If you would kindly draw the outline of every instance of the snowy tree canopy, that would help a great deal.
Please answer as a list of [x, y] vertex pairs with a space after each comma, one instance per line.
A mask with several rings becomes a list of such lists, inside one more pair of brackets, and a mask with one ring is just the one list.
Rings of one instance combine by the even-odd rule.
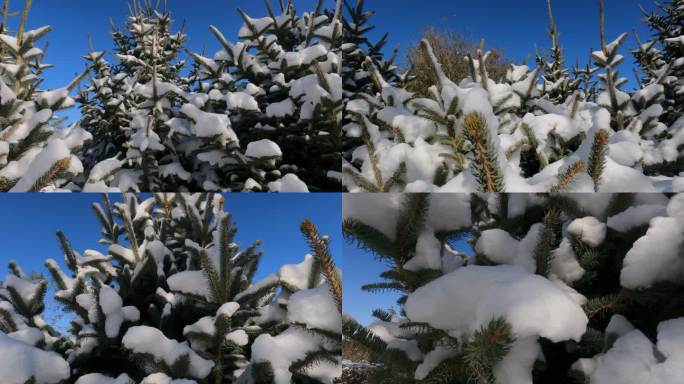
[[44, 71], [51, 66], [43, 62], [44, 52], [36, 46], [51, 30], [49, 25], [32, 30], [26, 30], [27, 24], [26, 19], [31, 7], [31, 1], [26, 1], [22, 12], [24, 16], [15, 34], [10, 32], [6, 25], [9, 10], [6, 4], [3, 8], [3, 22], [0, 26], [0, 192], [31, 192], [75, 189], [70, 180], [83, 172], [83, 166], [80, 160], [75, 154], [86, 143], [92, 139], [91, 135], [76, 123], [64, 129], [55, 114], [56, 111], [74, 106], [75, 102], [69, 95], [71, 90], [80, 82], [82, 75], [63, 88], [52, 90], [42, 90], [39, 85], [43, 81]]

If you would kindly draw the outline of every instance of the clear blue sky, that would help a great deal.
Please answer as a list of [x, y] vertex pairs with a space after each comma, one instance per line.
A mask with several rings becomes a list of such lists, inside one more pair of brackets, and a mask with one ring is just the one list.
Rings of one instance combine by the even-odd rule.
[[[97, 242], [100, 238], [100, 226], [90, 207], [93, 202], [101, 202], [100, 194], [3, 194], [0, 198], [0, 211], [3, 218], [0, 222], [0, 278], [5, 279], [8, 260], [16, 260], [26, 272], [37, 271], [49, 274], [42, 264], [46, 258], [54, 258], [64, 267], [62, 252], [55, 234], [58, 229], [65, 233], [76, 250], [94, 249], [106, 252]], [[231, 213], [238, 228], [236, 240], [244, 249], [256, 240], [262, 240], [261, 250], [265, 252], [256, 278], [260, 278], [278, 270], [281, 265], [301, 262], [309, 249], [299, 230], [299, 225], [303, 219], [309, 219], [317, 225], [321, 233], [331, 236], [331, 252], [341, 267], [342, 256], [341, 219], [341, 194], [226, 194], [226, 210]], [[120, 200], [120, 195], [111, 195], [112, 200]]]
[[[482, 36], [486, 39], [488, 46], [503, 48], [507, 56], [517, 61], [523, 60], [534, 52], [534, 46], [544, 47], [548, 44], [546, 32], [548, 26], [545, 0], [498, 0], [476, 1], [452, 0], [404, 0], [398, 1], [366, 0], [366, 8], [377, 12], [373, 21], [377, 28], [371, 35], [378, 37], [386, 32], [390, 33], [389, 50], [397, 46], [404, 50], [411, 44], [419, 41], [422, 31], [429, 26], [453, 28], [477, 40]], [[87, 51], [87, 36], [91, 32], [96, 50], [109, 51], [112, 47], [109, 19], [121, 26], [128, 12], [127, 0], [68, 0], [64, 1], [46, 0], [34, 0], [33, 10], [29, 20], [30, 28], [51, 24], [53, 31], [46, 39], [50, 44], [47, 61], [56, 67], [47, 71], [44, 86], [51, 88], [60, 87], [68, 83], [72, 77], [83, 69], [84, 62], [81, 58]], [[212, 53], [220, 48], [208, 28], [210, 24], [216, 25], [229, 39], [234, 40], [242, 22], [235, 9], [241, 8], [254, 17], [266, 16], [266, 12], [262, 0], [167, 0], [179, 27], [185, 23], [185, 31], [189, 35], [188, 48], [199, 52], [205, 47]], [[586, 62], [589, 48], [599, 46], [598, 23], [598, 0], [555, 0], [554, 5], [557, 22], [568, 60], [574, 63], [577, 57]], [[649, 33], [640, 22], [641, 16], [638, 6], [640, 2], [648, 9], [653, 8], [652, 0], [606, 0], [608, 38], [612, 39], [635, 28], [645, 40]], [[299, 12], [313, 9], [316, 0], [294, 0]], [[631, 79], [631, 58], [627, 58], [623, 73]], [[24, 0], [12, 0], [12, 10], [19, 10]], [[627, 44], [631, 49], [636, 44], [630, 36]], [[326, 7], [334, 7], [334, 0], [326, 0]], [[277, 7], [277, 0], [270, 0]]]

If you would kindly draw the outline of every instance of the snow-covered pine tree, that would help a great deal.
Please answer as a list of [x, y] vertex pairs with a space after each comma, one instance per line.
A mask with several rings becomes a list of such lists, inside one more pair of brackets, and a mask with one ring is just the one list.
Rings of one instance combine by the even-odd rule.
[[553, 15], [552, 2], [548, 0], [547, 3], [549, 22], [550, 24], [548, 33], [551, 41], [551, 46], [547, 52], [537, 55], [536, 60], [538, 64], [542, 69], [543, 90], [543, 94], [556, 104], [562, 104], [579, 89], [580, 79], [576, 77], [571, 79], [569, 69], [565, 67], [565, 59], [563, 53], [563, 48], [560, 44], [560, 35]]
[[644, 75], [643, 81], [645, 85], [656, 82], [663, 85], [665, 95], [664, 106], [665, 112], [662, 117], [662, 121], [669, 126], [679, 119], [684, 112], [684, 99], [682, 95], [684, 87], [684, 42], [682, 37], [684, 33], [684, 3], [680, 0], [670, 0], [657, 4], [658, 10], [651, 13], [645, 12], [645, 23], [653, 34], [653, 40], [640, 45], [634, 52], [635, 57], [640, 65]]
[[362, 131], [358, 124], [354, 122], [355, 113], [354, 106], [358, 99], [371, 98], [381, 90], [377, 88], [378, 82], [373, 79], [371, 70], [366, 63], [366, 59], [370, 59], [382, 76], [385, 81], [394, 85], [406, 84], [410, 77], [408, 72], [400, 73], [399, 68], [394, 62], [399, 50], [394, 50], [392, 56], [387, 59], [384, 56], [383, 51], [388, 42], [389, 35], [385, 34], [377, 41], [373, 41], [368, 35], [375, 27], [370, 23], [374, 12], [366, 9], [364, 0], [357, 0], [355, 7], [351, 1], [345, 0], [342, 20], [344, 37], [343, 51], [342, 82], [344, 104], [342, 150], [343, 154], [350, 151], [364, 143]]
[[80, 156], [84, 164], [85, 174], [88, 175], [96, 164], [104, 160], [116, 157], [126, 142], [126, 132], [124, 128], [131, 124], [127, 113], [134, 105], [132, 78], [124, 72], [115, 74], [111, 64], [106, 60], [104, 51], [95, 51], [90, 41], [89, 51], [85, 59], [90, 70], [87, 85], [81, 88], [76, 101], [80, 104], [81, 114], [80, 124], [92, 134], [95, 139], [81, 151]]
[[[143, 3], [133, 2], [130, 14], [123, 30], [116, 29], [113, 33], [118, 63], [112, 67], [103, 62], [102, 53], [91, 51], [87, 57], [94, 75], [81, 97], [84, 113], [82, 125], [96, 136], [94, 147], [87, 149], [83, 155], [94, 166], [90, 171], [84, 188], [88, 190], [115, 188], [125, 191], [141, 191], [178, 190], [190, 184], [193, 169], [185, 170], [191, 165], [182, 157], [173, 136], [173, 129], [166, 123], [176, 116], [187, 90], [188, 80], [180, 77], [186, 61], [179, 59], [186, 37], [182, 32], [172, 33], [173, 20], [169, 11], [147, 1]], [[221, 130], [226, 141], [230, 139], [232, 131], [215, 123], [214, 131]], [[111, 148], [100, 148], [109, 144]], [[114, 157], [106, 158], [113, 153]]]
[[[619, 137], [639, 144], [641, 156], [626, 162], [621, 149], [615, 159], [627, 165], [632, 164], [649, 175], [677, 175], [684, 160], [684, 152], [681, 148], [684, 143], [684, 133], [681, 128], [684, 120], [676, 122], [668, 127], [661, 119], [665, 111], [662, 104], [666, 103], [665, 86], [672, 79], [668, 75], [669, 69], [661, 67], [646, 80], [641, 81], [641, 88], [630, 94], [620, 89], [627, 79], [620, 78], [616, 68], [624, 59], [617, 51], [626, 38], [626, 33], [610, 44], [606, 44], [604, 3], [601, 1], [600, 17], [601, 21], [601, 50], [591, 53], [597, 66], [603, 68], [605, 72], [598, 76], [603, 86], [596, 102], [611, 113], [611, 126]], [[639, 47], [635, 54], [646, 66], [650, 56], [659, 55], [654, 50], [654, 43], [642, 44], [637, 35]]]
[[53, 90], [40, 90], [43, 72], [51, 66], [43, 62], [45, 52], [36, 46], [37, 42], [50, 32], [50, 27], [46, 26], [33, 30], [28, 30], [28, 18], [32, 4], [32, 0], [25, 0], [16, 32], [11, 31], [8, 24], [11, 12], [9, 0], [5, 0], [2, 9], [2, 20], [0, 26], [0, 191], [23, 192], [74, 188], [70, 181], [84, 170], [80, 160], [73, 154], [92, 137], [76, 124], [62, 129], [60, 120], [56, 117], [55, 112], [73, 106], [75, 101], [68, 95], [80, 80], [80, 76], [64, 88]]
[[37, 384], [60, 384], [70, 377], [69, 364], [59, 355], [70, 347], [70, 342], [61, 336], [47, 324], [43, 316], [45, 306], [44, 301], [47, 290], [48, 282], [43, 279], [33, 279], [25, 275], [19, 266], [13, 260], [9, 265], [9, 274], [0, 285], [0, 357], [3, 362], [0, 366], [3, 381], [8, 383]]
[[[381, 367], [372, 370], [369, 382], [445, 382], [512, 383], [553, 382], [612, 383], [675, 382], [681, 373], [681, 347], [674, 346], [684, 326], [684, 269], [680, 259], [684, 240], [681, 222], [684, 218], [684, 195], [668, 196], [658, 194], [478, 195], [414, 195], [346, 196], [344, 236], [389, 265], [390, 269], [382, 274], [383, 282], [364, 286], [366, 291], [391, 290], [399, 293], [399, 313], [375, 310], [376, 322], [365, 328], [352, 320], [345, 321], [344, 336], [365, 345]], [[451, 242], [470, 235], [473, 255], [454, 252]], [[642, 360], [638, 373], [625, 367]]]
[[612, 42], [607, 42], [605, 27], [605, 5], [604, 1], [600, 1], [600, 22], [601, 50], [593, 52], [592, 56], [597, 67], [601, 68], [604, 71], [599, 76], [601, 83], [601, 92], [598, 97], [598, 104], [608, 110], [611, 114], [611, 127], [616, 130], [624, 130], [628, 124], [628, 120], [632, 117], [633, 111], [629, 109], [630, 105], [630, 98], [629, 94], [621, 89], [627, 82], [627, 78], [621, 77], [617, 68], [624, 60], [624, 56], [618, 53], [627, 36], [627, 32], [622, 34]]
[[[12, 272], [0, 289], [0, 343], [7, 343], [8, 351], [35, 348], [60, 355], [35, 352], [37, 361], [50, 359], [55, 370], [28, 365], [15, 373], [23, 378], [11, 382], [23, 384], [33, 376], [38, 378], [33, 384], [93, 383], [194, 384], [260, 383], [268, 384], [305, 383], [330, 383], [340, 375], [341, 295], [340, 279], [327, 246], [328, 238], [319, 235], [311, 222], [302, 223], [302, 229], [313, 250], [301, 264], [284, 266], [263, 280], [253, 283], [261, 255], [258, 242], [242, 250], [233, 241], [237, 228], [223, 208], [223, 197], [210, 194], [156, 194], [141, 201], [137, 195], [125, 194], [122, 202], [112, 203], [105, 194], [103, 205], [94, 204], [93, 209], [102, 226], [102, 239], [98, 242], [108, 248], [106, 253], [90, 250], [80, 253], [73, 249], [64, 234], [57, 232], [68, 273], [52, 258], [45, 263], [57, 287], [54, 299], [73, 315], [70, 338], [56, 333], [41, 317], [47, 281], [29, 282], [14, 263], [9, 267]], [[15, 369], [12, 358], [0, 360], [0, 373]], [[13, 338], [31, 345], [14, 346]]]
[[[240, 42], [232, 44], [215, 26], [210, 28], [224, 48], [211, 58], [193, 54], [200, 69], [200, 88], [192, 100], [205, 112], [227, 115], [240, 143], [246, 144], [242, 156], [226, 157], [223, 152], [210, 145], [200, 146], [197, 151], [207, 167], [238, 181], [244, 190], [270, 191], [328, 191], [339, 190], [340, 154], [340, 131], [342, 100], [341, 69], [343, 34], [340, 20], [341, 0], [333, 11], [323, 11], [324, 0], [320, 0], [314, 11], [298, 14], [292, 1], [280, 4], [280, 15], [276, 15], [269, 1], [265, 1], [268, 15], [262, 18], [252, 18], [239, 9], [244, 22], [238, 35]], [[235, 168], [243, 167], [241, 175]]]

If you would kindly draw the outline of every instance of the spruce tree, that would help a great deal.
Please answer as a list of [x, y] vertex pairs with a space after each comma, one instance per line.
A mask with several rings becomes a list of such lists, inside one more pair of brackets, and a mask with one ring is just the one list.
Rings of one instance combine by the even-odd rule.
[[[14, 383], [35, 383], [56, 384], [61, 383], [69, 377], [69, 364], [59, 355], [71, 347], [70, 340], [60, 336], [56, 330], [49, 326], [43, 316], [48, 282], [42, 278], [32, 278], [26, 275], [15, 262], [11, 261], [9, 265], [9, 274], [0, 285], [0, 350], [8, 366], [13, 365], [11, 370], [3, 369], [3, 381]], [[40, 366], [50, 367], [51, 371], [43, 370]], [[26, 361], [32, 362], [26, 365]]]
[[644, 11], [645, 17], [644, 21], [653, 34], [652, 40], [639, 45], [638, 49], [634, 51], [634, 55], [641, 67], [644, 76], [642, 80], [644, 84], [659, 83], [663, 85], [665, 96], [663, 103], [664, 109], [663, 122], [669, 126], [682, 116], [682, 106], [684, 102], [682, 98], [682, 92], [684, 73], [684, 65], [682, 61], [684, 54], [684, 44], [681, 37], [684, 33], [684, 5], [681, 0], [670, 0], [663, 3], [657, 3], [658, 10], [650, 13]]
[[[333, 11], [325, 11], [321, 0], [312, 12], [298, 13], [293, 2], [280, 3], [280, 15], [276, 14], [269, 1], [265, 1], [268, 16], [254, 19], [238, 9], [244, 23], [238, 35], [240, 42], [232, 43], [215, 27], [210, 27], [223, 49], [210, 58], [193, 53], [199, 69], [199, 86], [195, 100], [202, 100], [200, 107], [203, 111], [227, 115], [243, 149], [241, 154], [228, 156], [209, 142], [199, 143], [198, 156], [205, 163], [203, 167], [212, 168], [242, 189], [255, 191], [306, 189], [314, 191], [328, 191], [339, 190], [340, 157], [339, 152], [342, 95], [341, 76], [343, 34], [340, 20], [341, 0]], [[214, 182], [224, 185], [220, 177]]]
[[[675, 343], [684, 325], [682, 307], [684, 278], [681, 256], [684, 239], [681, 229], [683, 195], [636, 194], [460, 195], [419, 194], [400, 196], [346, 196], [345, 237], [390, 267], [380, 275], [384, 282], [363, 286], [365, 291], [397, 291], [399, 312], [374, 310], [377, 321], [364, 327], [352, 319], [345, 319], [344, 336], [365, 346], [377, 368], [370, 368], [369, 382], [465, 382], [491, 383], [520, 382], [599, 383], [676, 382], [678, 354], [664, 345], [668, 336]], [[472, 249], [467, 255], [452, 251], [454, 242], [467, 237]], [[614, 369], [636, 363], [637, 359], [647, 362], [633, 378], [627, 369]]]
[[130, 122], [128, 111], [134, 104], [132, 78], [125, 73], [114, 74], [112, 65], [106, 60], [104, 51], [95, 51], [91, 44], [90, 49], [85, 59], [91, 72], [88, 77], [89, 83], [80, 89], [77, 101], [81, 106], [81, 126], [87, 129], [97, 139], [84, 148], [80, 155], [88, 175], [94, 166], [101, 161], [115, 157], [126, 142], [126, 133], [124, 129]]
[[353, 1], [345, 0], [342, 17], [344, 40], [343, 50], [342, 83], [344, 104], [342, 150], [345, 154], [358, 146], [363, 145], [364, 141], [359, 125], [354, 122], [356, 111], [354, 106], [366, 99], [373, 97], [380, 91], [379, 84], [373, 77], [373, 72], [367, 64], [367, 58], [377, 68], [386, 82], [395, 85], [407, 85], [410, 78], [409, 73], [400, 73], [399, 68], [395, 61], [399, 51], [395, 49], [389, 58], [385, 58], [383, 51], [389, 41], [389, 34], [384, 34], [379, 40], [374, 41], [367, 35], [376, 28], [370, 22], [375, 13], [367, 8], [364, 0], [357, 0], [355, 6]]
[[[156, 191], [176, 190], [191, 180], [191, 174], [187, 162], [179, 153], [173, 130], [166, 123], [176, 115], [187, 90], [187, 81], [180, 76], [186, 61], [179, 59], [186, 37], [182, 32], [172, 33], [173, 20], [168, 9], [159, 9], [148, 2], [142, 4], [134, 2], [123, 30], [115, 29], [112, 34], [118, 63], [113, 66], [104, 61], [102, 52], [91, 51], [86, 58], [89, 62], [91, 71], [90, 84], [81, 93], [83, 115], [81, 124], [97, 138], [92, 147], [86, 148], [82, 155], [91, 167], [85, 185], [87, 190], [102, 190], [111, 187], [126, 191]], [[227, 141], [233, 136], [230, 128], [216, 124], [215, 130]]]
[[547, 0], [547, 4], [549, 21], [550, 25], [549, 30], [549, 37], [551, 41], [551, 46], [547, 52], [537, 56], [536, 61], [543, 70], [543, 93], [547, 95], [550, 100], [557, 104], [564, 103], [579, 87], [579, 78], [571, 78], [569, 69], [565, 67], [565, 59], [563, 53], [563, 48], [560, 44], [560, 34], [556, 25], [553, 13], [551, 0]]
[[8, 24], [11, 13], [10, 0], [5, 0], [2, 9], [2, 20], [0, 27], [0, 191], [23, 192], [62, 189], [77, 189], [70, 181], [84, 170], [82, 164], [73, 153], [77, 152], [92, 136], [75, 124], [63, 129], [60, 119], [55, 115], [56, 111], [72, 107], [75, 103], [69, 94], [79, 81], [79, 77], [63, 88], [52, 90], [44, 90], [39, 87], [43, 79], [43, 72], [51, 66], [43, 62], [45, 51], [36, 46], [39, 40], [45, 37], [50, 31], [50, 27], [46, 26], [32, 30], [28, 30], [28, 18], [32, 5], [32, 0], [25, 0], [16, 32], [11, 31]]

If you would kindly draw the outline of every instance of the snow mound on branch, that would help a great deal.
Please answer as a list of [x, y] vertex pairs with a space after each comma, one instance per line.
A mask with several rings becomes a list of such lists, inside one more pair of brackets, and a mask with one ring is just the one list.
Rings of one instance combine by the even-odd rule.
[[118, 293], [112, 288], [108, 286], [101, 287], [99, 302], [103, 313], [106, 317], [105, 324], [105, 332], [108, 338], [113, 338], [119, 336], [120, 327], [124, 321], [138, 321], [140, 317], [139, 310], [133, 306], [122, 307], [123, 302]]
[[239, 109], [253, 111], [259, 111], [259, 107], [257, 102], [254, 97], [246, 93], [242, 92], [229, 92], [225, 96], [228, 108], [231, 109]]
[[6, 277], [4, 282], [4, 286], [8, 288], [10, 287], [14, 289], [22, 299], [27, 303], [34, 299], [40, 288], [40, 284], [31, 282], [31, 281], [17, 277], [17, 276], [11, 274]]
[[581, 279], [585, 272], [579, 263], [576, 255], [569, 240], [566, 238], [561, 241], [561, 243], [558, 248], [552, 252], [551, 273], [564, 282], [571, 283]]
[[[396, 234], [396, 225], [405, 195], [398, 193], [385, 193], [381, 194], [344, 194], [343, 199], [343, 219], [355, 219], [377, 229], [390, 239], [394, 241]], [[431, 194], [429, 198], [429, 207], [425, 225], [434, 232], [456, 230], [462, 229], [471, 225], [470, 195], [462, 194]]]
[[330, 288], [328, 284], [324, 284], [316, 288], [296, 292], [290, 298], [288, 304], [288, 319], [295, 323], [306, 324], [307, 328], [321, 329], [337, 333], [341, 333], [342, 325], [342, 320], [337, 309], [337, 305], [334, 300], [330, 292]]
[[[266, 334], [259, 335], [252, 345], [252, 362], [270, 362], [273, 368], [275, 384], [290, 384], [292, 375], [289, 369], [292, 363], [304, 359], [307, 353], [318, 350], [321, 345], [325, 346], [326, 342], [321, 337], [313, 335], [305, 330], [291, 327], [277, 336]], [[307, 370], [307, 375], [326, 383], [332, 383], [333, 379], [341, 375], [341, 365], [328, 362], [323, 362]]]
[[667, 217], [657, 217], [651, 220], [649, 228], [645, 235], [636, 241], [626, 255], [624, 260], [620, 278], [621, 285], [626, 288], [647, 288], [660, 281], [679, 281], [684, 275], [684, 259], [681, 253], [684, 237], [683, 228], [677, 218]]
[[233, 316], [236, 311], [240, 308], [240, 304], [235, 302], [230, 302], [223, 304], [217, 311], [217, 317], [220, 316], [225, 316], [229, 318]]
[[195, 380], [182, 379], [178, 379], [174, 380], [169, 377], [163, 373], [157, 373], [150, 375], [143, 379], [143, 381], [139, 384], [197, 384]]
[[70, 377], [70, 368], [67, 362], [54, 352], [47, 352], [33, 347], [23, 342], [11, 338], [0, 332], [0, 377], [3, 384], [24, 384], [32, 378], [35, 378], [35, 384], [56, 384]]
[[387, 194], [343, 194], [343, 220], [355, 219], [375, 228], [381, 232], [391, 240], [395, 239], [396, 223], [398, 219], [402, 202], [404, 198], [404, 194], [394, 193]]
[[268, 187], [271, 192], [291, 193], [304, 192], [309, 192], [308, 186], [294, 174], [287, 174], [277, 181], [269, 183]]
[[35, 328], [24, 328], [6, 335], [18, 341], [20, 341], [32, 346], [36, 346], [37, 344], [45, 341], [45, 337], [39, 329]]
[[431, 371], [435, 368], [443, 361], [449, 358], [457, 355], [457, 352], [452, 349], [441, 346], [438, 346], [437, 348], [427, 353], [421, 364], [419, 364], [415, 372], [415, 376], [414, 376], [416, 380], [422, 380], [426, 378]]
[[160, 360], [169, 365], [173, 365], [179, 358], [185, 355], [189, 356], [189, 369], [188, 374], [195, 378], [203, 379], [208, 376], [214, 366], [213, 362], [203, 359], [198, 355], [188, 346], [187, 342], [180, 343], [174, 340], [167, 339], [161, 331], [155, 328], [144, 326], [137, 326], [129, 329], [123, 337], [122, 342], [125, 347], [135, 353], [146, 354], [152, 355], [156, 360]]
[[579, 340], [586, 329], [588, 320], [581, 306], [566, 292], [550, 281], [539, 276], [529, 274], [519, 267], [507, 266], [468, 266], [457, 270], [438, 279], [418, 289], [409, 296], [406, 303], [406, 312], [409, 319], [418, 322], [425, 322], [436, 328], [448, 331], [456, 336], [468, 335], [497, 318], [503, 317], [511, 326], [517, 337], [541, 336], [556, 342], [567, 340]]
[[250, 142], [247, 147], [245, 154], [248, 157], [257, 158], [282, 157], [282, 152], [280, 148], [276, 143], [268, 139], [264, 139], [259, 141], [254, 142]]
[[311, 269], [313, 265], [314, 258], [311, 254], [307, 254], [304, 259], [304, 261], [298, 264], [289, 264], [281, 267], [278, 272], [280, 282], [286, 284], [286, 285], [295, 289], [303, 290], [308, 288], [308, 281]]
[[174, 274], [167, 279], [168, 286], [173, 291], [201, 296], [207, 298], [211, 295], [207, 278], [203, 271], [183, 271]]
[[494, 368], [494, 373], [497, 384], [529, 384], [533, 383], [532, 371], [534, 364], [541, 352], [541, 349], [535, 337], [526, 337], [515, 341], [511, 347], [509, 352]]
[[573, 220], [569, 225], [567, 229], [568, 233], [577, 237], [583, 242], [592, 247], [596, 247], [602, 243], [605, 239], [606, 233], [606, 224], [602, 223], [592, 216], [582, 218]]
[[[19, 181], [10, 191], [13, 192], [27, 192], [31, 190], [42, 177], [52, 170], [60, 162], [66, 162], [66, 166], [64, 170], [73, 171], [72, 173], [77, 174], [83, 171], [82, 165], [76, 157], [72, 156], [70, 150], [64, 141], [56, 139], [50, 142], [34, 159], [24, 173]], [[64, 166], [64, 164], [59, 165]]]
[[130, 384], [132, 381], [127, 374], [122, 374], [117, 378], [113, 378], [97, 373], [92, 373], [83, 376], [78, 379], [75, 384]]
[[248, 344], [249, 342], [249, 337], [245, 331], [240, 329], [241, 330], [236, 330], [225, 335], [225, 340], [233, 343], [239, 346], [244, 346]]
[[647, 204], [645, 205], [633, 206], [628, 208], [622, 212], [609, 218], [607, 223], [608, 227], [619, 232], [626, 232], [632, 229], [649, 223], [651, 219], [661, 216], [665, 216], [666, 212], [666, 206]]
[[533, 252], [541, 228], [541, 224], [535, 224], [530, 229], [527, 235], [521, 240], [514, 239], [509, 233], [500, 229], [495, 229], [483, 231], [475, 247], [476, 252], [485, 256], [490, 260], [496, 263], [503, 264], [507, 264], [520, 266], [530, 273], [534, 273], [536, 266], [534, 260]]
[[227, 115], [204, 112], [192, 104], [184, 104], [180, 111], [185, 115], [192, 120], [192, 128], [193, 132], [197, 137], [204, 138], [218, 137], [223, 146], [228, 142], [239, 143], [237, 136], [231, 127], [231, 122]]
[[581, 359], [573, 365], [573, 368], [582, 372], [587, 376], [590, 384], [652, 384], [679, 383], [684, 375], [684, 318], [679, 318], [662, 322], [658, 326], [657, 342], [655, 346], [640, 330], [633, 330], [618, 338], [610, 350], [591, 359]]
[[668, 216], [675, 218], [678, 222], [681, 230], [684, 231], [684, 193], [680, 193], [672, 198], [669, 203], [667, 207], [667, 212]]

